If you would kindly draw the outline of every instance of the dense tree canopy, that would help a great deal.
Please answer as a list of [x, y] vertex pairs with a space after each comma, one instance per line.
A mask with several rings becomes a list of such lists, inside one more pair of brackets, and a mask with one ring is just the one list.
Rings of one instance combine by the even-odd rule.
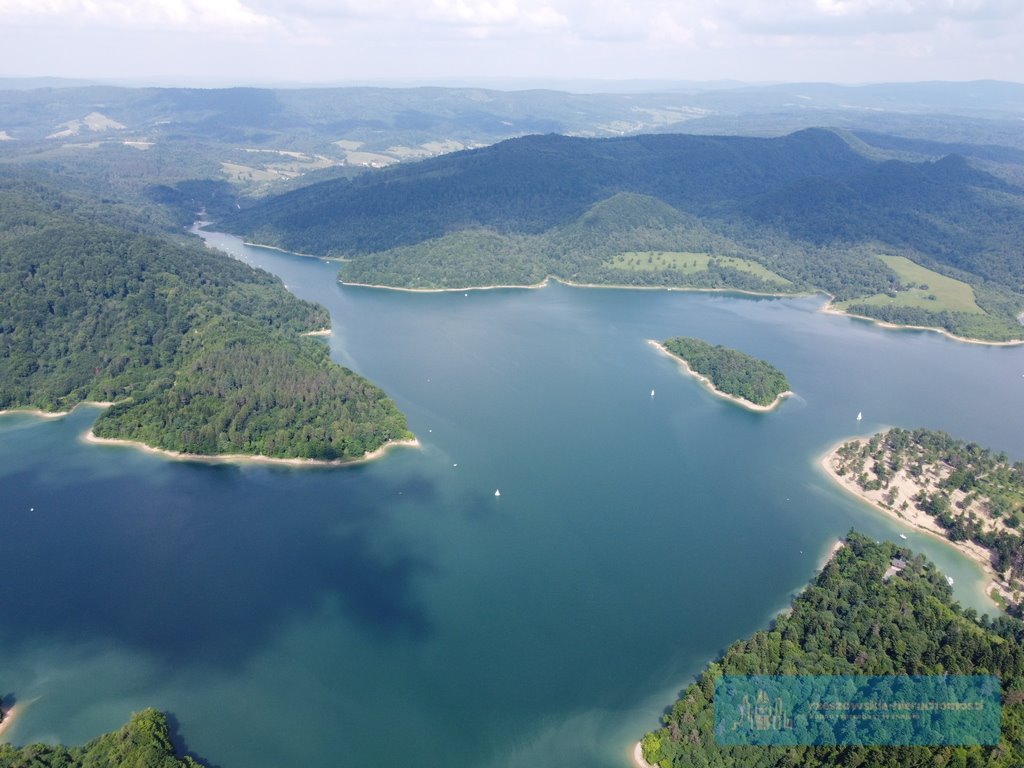
[[130, 721], [118, 731], [106, 734], [80, 747], [57, 746], [39, 743], [18, 748], [0, 743], [0, 768], [200, 768], [200, 764], [190, 757], [177, 758], [171, 739], [166, 716], [152, 708], [132, 715]]
[[899, 311], [867, 305], [857, 307], [860, 314], [1000, 340], [1022, 335], [1014, 316], [1024, 307], [1024, 192], [954, 156], [931, 162], [875, 161], [853, 150], [839, 135], [816, 128], [776, 139], [682, 135], [635, 136], [603, 140], [533, 135], [477, 150], [455, 153], [358, 177], [314, 184], [274, 197], [229, 216], [218, 225], [262, 242], [303, 252], [350, 256], [340, 275], [346, 281], [409, 287], [443, 287], [536, 282], [548, 275], [585, 283], [737, 288], [775, 292], [780, 288], [740, 272], [717, 269], [685, 274], [677, 270], [628, 272], [611, 263], [616, 254], [648, 250], [687, 251], [753, 259], [789, 282], [788, 290], [825, 290], [841, 301], [898, 291], [900, 279], [873, 255], [893, 252], [976, 286], [986, 318], [911, 309], [904, 320]]
[[384, 393], [354, 373], [332, 363], [322, 342], [299, 335], [329, 325], [329, 316], [323, 307], [296, 299], [273, 277], [205, 248], [131, 231], [100, 221], [91, 208], [85, 216], [75, 200], [45, 188], [8, 180], [0, 193], [0, 409], [27, 406], [59, 411], [86, 400], [117, 401], [94, 425], [97, 435], [141, 440], [152, 446], [199, 454], [238, 453], [329, 459], [356, 458], [390, 440], [408, 436], [404, 418]]
[[[664, 720], [664, 727], [643, 737], [644, 758], [664, 768], [829, 768], [841, 766], [920, 768], [946, 766], [1007, 768], [1024, 764], [1024, 721], [1019, 704], [1024, 695], [1024, 624], [1014, 618], [981, 619], [952, 600], [950, 587], [931, 563], [892, 543], [877, 543], [851, 531], [845, 545], [811, 584], [794, 600], [790, 612], [779, 617], [772, 627], [731, 645], [722, 657], [709, 665], [694, 684], [687, 687]], [[903, 747], [883, 746], [718, 747], [713, 734], [714, 681], [722, 675], [995, 675], [1003, 681], [1002, 738], [997, 747], [969, 746]], [[887, 575], [894, 561], [901, 563], [899, 572]]]
[[784, 374], [772, 365], [737, 350], [719, 345], [713, 345], [699, 339], [687, 337], [675, 337], [662, 343], [665, 348], [685, 361], [692, 370], [708, 378], [716, 390], [740, 398], [756, 405], [769, 406], [783, 393], [789, 391], [789, 384]]

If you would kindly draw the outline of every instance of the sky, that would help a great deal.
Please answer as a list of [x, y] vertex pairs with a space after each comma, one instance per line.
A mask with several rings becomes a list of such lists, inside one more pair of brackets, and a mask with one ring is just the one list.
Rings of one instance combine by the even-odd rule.
[[996, 79], [1024, 82], [1024, 0], [400, 0], [0, 0], [0, 77], [67, 77], [169, 85], [234, 84], [437, 82], [620, 80], [700, 81], [730, 79], [748, 82], [819, 81], [850, 83], [893, 81]]

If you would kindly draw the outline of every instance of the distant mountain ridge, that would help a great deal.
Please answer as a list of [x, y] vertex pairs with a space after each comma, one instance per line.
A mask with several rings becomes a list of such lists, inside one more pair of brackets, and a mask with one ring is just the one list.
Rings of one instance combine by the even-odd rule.
[[[260, 242], [307, 253], [348, 257], [341, 279], [402, 287], [457, 287], [508, 280], [535, 282], [547, 275], [583, 282], [766, 289], [744, 282], [692, 280], [696, 262], [665, 263], [665, 269], [622, 269], [621, 254], [657, 251], [755, 260], [794, 290], [825, 290], [842, 299], [894, 293], [906, 288], [876, 254], [894, 253], [973, 284], [988, 312], [1001, 317], [1001, 338], [1014, 338], [1013, 308], [1024, 304], [1024, 189], [979, 169], [957, 154], [923, 162], [867, 158], [835, 131], [807, 129], [779, 138], [662, 134], [603, 139], [537, 135], [403, 165], [352, 179], [329, 180], [269, 198], [218, 222], [218, 226]], [[587, 224], [604, 201], [618, 200], [601, 238], [586, 237]], [[936, 305], [936, 319], [912, 320], [958, 332], [963, 324]], [[459, 236], [471, 232], [489, 233], [487, 241]], [[529, 265], [516, 280], [516, 264]]]

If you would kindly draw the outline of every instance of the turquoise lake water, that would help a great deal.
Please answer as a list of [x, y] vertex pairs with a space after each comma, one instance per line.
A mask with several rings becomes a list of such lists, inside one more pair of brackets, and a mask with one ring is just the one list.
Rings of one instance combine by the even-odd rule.
[[[1024, 348], [962, 344], [929, 332], [898, 332], [819, 312], [823, 297], [780, 299], [659, 291], [581, 289], [554, 283], [542, 289], [415, 294], [337, 285], [335, 264], [242, 245], [236, 238], [213, 234], [208, 241], [280, 276], [294, 294], [326, 304], [333, 317], [332, 356], [381, 385], [407, 414], [423, 448], [395, 450], [381, 461], [340, 469], [213, 465], [168, 460], [128, 448], [87, 445], [80, 441], [98, 411], [84, 407], [57, 421], [18, 415], [0, 417], [0, 694], [14, 693], [23, 710], [5, 736], [16, 744], [45, 739], [79, 743], [121, 725], [132, 711], [153, 705], [171, 713], [184, 747], [221, 768], [288, 766], [627, 766], [634, 743], [708, 660], [732, 642], [765, 625], [811, 577], [834, 540], [851, 528], [894, 541], [901, 531], [954, 578], [959, 600], [988, 612], [980, 570], [944, 543], [900, 527], [833, 486], [817, 467], [818, 456], [837, 440], [892, 425], [935, 427], [1024, 458]], [[645, 342], [677, 335], [693, 335], [765, 358], [786, 372], [797, 394], [772, 414], [753, 414], [714, 397]]]

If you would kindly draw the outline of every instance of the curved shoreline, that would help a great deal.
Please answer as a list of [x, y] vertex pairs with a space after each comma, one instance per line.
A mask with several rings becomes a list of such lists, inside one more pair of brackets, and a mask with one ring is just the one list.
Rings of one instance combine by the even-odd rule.
[[[18, 711], [18, 705], [14, 705], [3, 711], [3, 718], [0, 722], [0, 737], [2, 737], [4, 733], [12, 724]], [[0, 743], [4, 743], [1, 740]]]
[[96, 437], [91, 428], [81, 436], [83, 441], [89, 444], [127, 447], [173, 460], [212, 464], [257, 464], [302, 467], [339, 467], [356, 465], [368, 462], [383, 456], [393, 448], [400, 447], [421, 448], [421, 443], [415, 438], [389, 441], [358, 458], [329, 460], [300, 458], [285, 458], [273, 457], [257, 454], [193, 454], [154, 447], [138, 441], [115, 438]]
[[[868, 321], [882, 328], [893, 330], [913, 330], [934, 332], [957, 342], [995, 346], [1013, 346], [1024, 345], [1024, 339], [1007, 341], [992, 341], [959, 336], [945, 329], [929, 326], [905, 325], [891, 323], [867, 316], [844, 311], [833, 306], [834, 296], [820, 289], [794, 292], [767, 292], [736, 288], [710, 288], [675, 286], [650, 286], [610, 284], [580, 283], [548, 274], [541, 282], [534, 284], [470, 286], [458, 288], [418, 288], [350, 282], [339, 279], [340, 285], [417, 293], [463, 292], [502, 289], [532, 289], [544, 287], [551, 279], [569, 286], [583, 288], [604, 288], [624, 290], [658, 290], [702, 293], [707, 292], [721, 292], [763, 297], [782, 298], [804, 297], [819, 294], [825, 294], [829, 299], [819, 311], [825, 313]], [[341, 257], [319, 256], [291, 251], [278, 247], [243, 240], [243, 244], [254, 247], [267, 248], [285, 253], [306, 257], [342, 262], [347, 260]], [[1024, 312], [1017, 319], [1024, 318]]]
[[766, 292], [737, 288], [716, 288], [677, 286], [582, 283], [576, 282], [553, 275], [548, 275], [540, 282], [533, 284], [521, 284], [434, 288], [420, 288], [351, 282], [339, 279], [338, 282], [345, 287], [355, 287], [415, 293], [436, 293], [482, 291], [501, 289], [514, 289], [531, 290], [545, 287], [552, 281], [575, 288], [702, 293], [727, 293], [769, 298], [798, 298], [818, 295], [821, 291], [793, 292]]
[[870, 506], [879, 513], [916, 531], [925, 533], [950, 545], [966, 557], [979, 565], [990, 582], [984, 589], [986, 597], [991, 600], [990, 592], [994, 590], [1005, 598], [1012, 597], [1006, 594], [992, 565], [990, 551], [969, 540], [955, 541], [949, 538], [941, 527], [922, 510], [909, 510], [909, 516], [904, 516], [894, 509], [887, 508], [865, 493], [860, 488], [837, 473], [832, 465], [832, 459], [839, 448], [849, 442], [867, 442], [871, 437], [856, 436], [840, 440], [828, 448], [817, 460], [817, 465], [836, 485]]
[[552, 278], [546, 277], [541, 281], [535, 284], [498, 285], [436, 288], [419, 288], [392, 286], [377, 284], [369, 284], [343, 281], [339, 278], [338, 283], [345, 287], [355, 287], [411, 293], [449, 293], [486, 291], [504, 289], [513, 289], [532, 290], [545, 287]]
[[653, 766], [644, 759], [641, 741], [636, 741], [632, 754], [633, 760], [636, 768], [658, 768], [658, 766]]
[[[267, 249], [277, 251], [289, 255], [294, 255], [306, 258], [338, 262], [345, 261], [337, 257], [321, 256], [299, 252], [292, 251], [276, 246], [252, 242], [242, 240], [244, 246]], [[200, 234], [197, 230], [196, 234]], [[215, 248], [217, 246], [210, 246]]]
[[692, 369], [686, 360], [671, 352], [659, 342], [649, 339], [647, 343], [659, 350], [662, 354], [672, 359], [678, 363], [685, 373], [698, 380], [714, 395], [754, 412], [761, 413], [769, 412], [777, 408], [785, 398], [795, 395], [794, 391], [788, 390], [778, 395], [770, 405], [760, 405], [740, 397], [723, 392], [717, 389], [708, 378]]
[[111, 401], [82, 401], [66, 411], [46, 411], [36, 408], [26, 407], [24, 408], [18, 407], [5, 410], [0, 410], [0, 416], [23, 414], [45, 419], [53, 419], [62, 418], [69, 415], [76, 409], [81, 406], [87, 406], [103, 408], [108, 408], [115, 403]]
[[956, 342], [1000, 347], [1005, 346], [1017, 346], [1024, 345], [1024, 339], [1007, 341], [994, 341], [964, 337], [956, 335], [945, 329], [930, 326], [908, 325], [897, 324], [864, 315], [845, 311], [833, 306], [834, 297], [830, 297], [829, 301], [819, 310], [821, 313], [852, 318], [868, 322], [884, 329], [901, 331], [908, 330], [934, 332]]

